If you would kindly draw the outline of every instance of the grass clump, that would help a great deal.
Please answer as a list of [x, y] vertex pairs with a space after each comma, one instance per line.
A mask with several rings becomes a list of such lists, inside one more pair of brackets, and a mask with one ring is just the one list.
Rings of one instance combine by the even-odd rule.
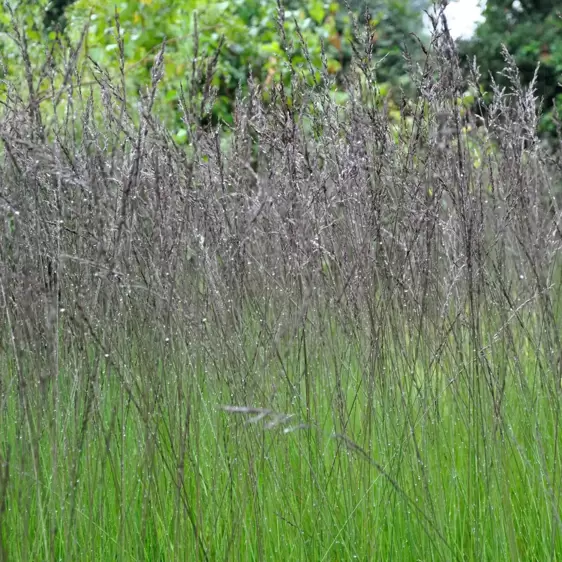
[[368, 49], [356, 44], [355, 73], [350, 76], [345, 104], [333, 100], [329, 73], [312, 89], [292, 66], [291, 96], [279, 83], [265, 105], [257, 83], [237, 101], [233, 128], [224, 136], [205, 119], [214, 92], [185, 92], [181, 108], [190, 137], [187, 151], [179, 147], [158, 120], [154, 93], [161, 75], [157, 63], [137, 114], [100, 68], [96, 89], [82, 89], [78, 55], [70, 57], [63, 86], [54, 97], [72, 96], [54, 112], [8, 83], [0, 117], [0, 200], [3, 222], [0, 245], [2, 322], [0, 347], [0, 560], [558, 560], [562, 552], [559, 442], [561, 390], [559, 154], [547, 153], [536, 137], [537, 114], [533, 88], [521, 88], [515, 66], [506, 52], [506, 72], [512, 79], [511, 91], [498, 91], [480, 117], [463, 108], [461, 92], [479, 76], [462, 77], [450, 36], [436, 29], [421, 66], [411, 65], [418, 96], [404, 105], [399, 123], [389, 115], [375, 85]]

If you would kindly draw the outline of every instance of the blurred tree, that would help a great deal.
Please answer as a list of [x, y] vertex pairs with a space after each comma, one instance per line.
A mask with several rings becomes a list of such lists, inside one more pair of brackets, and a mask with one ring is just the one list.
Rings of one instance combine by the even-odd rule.
[[[75, 45], [88, 24], [84, 53], [105, 68], [117, 79], [120, 71], [119, 45], [115, 35], [115, 12], [118, 12], [125, 49], [125, 75], [131, 100], [149, 83], [152, 65], [162, 41], [167, 40], [163, 81], [159, 93], [164, 102], [157, 106], [167, 108], [169, 117], [177, 116], [180, 85], [189, 79], [194, 51], [195, 13], [198, 21], [197, 57], [214, 57], [223, 36], [224, 43], [217, 59], [217, 68], [211, 84], [218, 89], [218, 98], [213, 111], [213, 119], [231, 122], [234, 96], [240, 84], [244, 89], [250, 69], [267, 98], [269, 86], [283, 77], [288, 87], [287, 55], [278, 32], [278, 0], [176, 0], [148, 0], [108, 2], [104, 0], [22, 0], [19, 5], [19, 20], [29, 35], [30, 56], [38, 62], [45, 56], [45, 43], [56, 39], [56, 32], [64, 30], [65, 39]], [[306, 75], [310, 75], [309, 58], [313, 68], [321, 69], [323, 41], [329, 73], [336, 76], [344, 72], [351, 58], [352, 28], [348, 12], [342, 4], [332, 0], [283, 0], [286, 36], [291, 44], [289, 51], [293, 65]], [[351, 7], [357, 12], [368, 6], [375, 61], [378, 61], [377, 79], [383, 86], [382, 91], [399, 98], [399, 89], [408, 87], [407, 66], [402, 54], [402, 46], [412, 47], [413, 39], [409, 33], [423, 33], [422, 9], [427, 0], [352, 0]], [[14, 44], [0, 36], [0, 46], [9, 74], [22, 73], [21, 59]], [[10, 26], [8, 13], [0, 11], [0, 22]], [[306, 44], [307, 54], [298, 39], [297, 28]], [[180, 123], [174, 123], [179, 135], [185, 134]]]
[[46, 28], [49, 29], [64, 29], [66, 25], [65, 8], [74, 2], [74, 0], [51, 0], [46, 7], [43, 21]]
[[381, 60], [379, 66], [378, 77], [380, 81], [395, 85], [400, 84], [405, 86], [408, 82], [408, 70], [403, 54], [404, 50], [413, 53], [417, 52], [417, 43], [412, 34], [422, 38], [426, 33], [423, 20], [423, 10], [429, 7], [431, 0], [350, 0], [348, 5], [362, 17], [368, 12], [376, 31], [374, 36], [376, 57]]
[[[121, 33], [125, 48], [125, 72], [127, 89], [132, 101], [150, 82], [153, 62], [163, 41], [167, 41], [163, 79], [159, 94], [164, 101], [157, 106], [168, 109], [167, 119], [178, 115], [177, 107], [180, 87], [189, 81], [194, 56], [200, 60], [217, 56], [217, 66], [211, 84], [218, 89], [218, 98], [213, 111], [213, 118], [231, 122], [233, 102], [238, 86], [244, 88], [250, 71], [266, 93], [269, 85], [283, 76], [288, 80], [287, 57], [278, 33], [278, 8], [276, 0], [176, 0], [148, 0], [108, 2], [100, 0], [23, 0], [7, 4], [7, 0], [0, 0], [0, 70], [17, 82], [25, 83], [23, 61], [25, 57], [38, 67], [42, 65], [49, 48], [57, 38], [57, 32], [64, 31], [63, 42], [77, 43], [86, 24], [88, 27], [82, 56], [91, 58], [118, 80], [120, 71], [119, 46], [116, 36], [115, 13], [119, 14]], [[342, 12], [338, 3], [321, 0], [285, 0], [285, 32], [292, 43], [290, 54], [293, 64], [306, 75], [310, 73], [310, 67], [296, 31], [298, 27], [307, 48], [312, 67], [320, 70], [322, 63], [321, 41], [325, 43], [328, 71], [332, 74], [340, 73], [347, 59], [344, 53], [348, 15]], [[18, 28], [26, 34], [28, 51], [24, 57], [11, 33], [13, 17], [18, 23]], [[63, 59], [62, 51], [56, 46], [51, 54]], [[196, 24], [198, 41], [194, 42]], [[218, 53], [222, 37], [225, 41]]]
[[[166, 37], [165, 77], [161, 89], [167, 104], [173, 107], [177, 104], [180, 85], [188, 80], [195, 51], [194, 38], [196, 13], [198, 34], [197, 57], [214, 57], [223, 36], [224, 44], [218, 55], [216, 72], [211, 83], [218, 89], [218, 98], [214, 110], [214, 118], [231, 122], [234, 97], [239, 86], [245, 87], [249, 71], [261, 83], [266, 94], [268, 86], [283, 75], [288, 79], [287, 56], [278, 33], [278, 8], [276, 0], [230, 0], [219, 2], [215, 0], [141, 0], [137, 2], [120, 2], [115, 6], [102, 0], [77, 0], [65, 11], [73, 34], [76, 39], [84, 23], [90, 21], [87, 39], [87, 54], [104, 67], [118, 71], [118, 46], [113, 33], [115, 8], [118, 12], [125, 45], [127, 80], [133, 94], [141, 87], [149, 83], [152, 63], [162, 42]], [[313, 68], [321, 68], [321, 38], [325, 43], [329, 73], [336, 74], [342, 70], [343, 61], [340, 42], [332, 39], [341, 35], [336, 26], [336, 16], [341, 8], [336, 2], [291, 0], [285, 2], [285, 31], [293, 42], [291, 52], [292, 62], [306, 74], [310, 71], [303, 49], [298, 40], [296, 31], [297, 25], [307, 46]]]
[[529, 84], [532, 79], [539, 61], [538, 79], [536, 86], [538, 95], [543, 99], [544, 111], [540, 127], [543, 133], [553, 133], [555, 128], [552, 116], [553, 102], [562, 110], [562, 36], [562, 20], [557, 13], [560, 9], [560, 2], [552, 0], [488, 0], [483, 14], [484, 18], [471, 39], [459, 41], [459, 50], [469, 62], [475, 57], [482, 73], [482, 86], [489, 92], [491, 82], [490, 73], [500, 85], [508, 85], [507, 79], [499, 74], [505, 65], [501, 50], [502, 43], [506, 46], [518, 65], [524, 84]]

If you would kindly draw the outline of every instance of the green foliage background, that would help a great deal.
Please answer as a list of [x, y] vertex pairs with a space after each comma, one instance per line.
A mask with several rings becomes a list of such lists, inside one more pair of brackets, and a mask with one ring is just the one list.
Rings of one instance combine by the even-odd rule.
[[[180, 86], [189, 87], [193, 59], [203, 60], [218, 57], [212, 84], [218, 93], [212, 116], [216, 122], [231, 123], [234, 100], [238, 87], [246, 88], [249, 73], [259, 82], [266, 97], [271, 86], [281, 80], [290, 88], [290, 75], [287, 63], [290, 56], [293, 67], [306, 75], [310, 75], [308, 56], [316, 73], [321, 67], [324, 48], [328, 71], [334, 78], [334, 88], [338, 87], [351, 59], [353, 42], [358, 40], [357, 20], [363, 20], [364, 9], [368, 8], [371, 19], [367, 31], [370, 35], [377, 67], [377, 77], [382, 91], [397, 98], [401, 89], [408, 89], [409, 83], [402, 49], [410, 40], [409, 32], [423, 33], [421, 11], [414, 1], [385, 0], [373, 2], [351, 2], [352, 12], [337, 2], [318, 0], [287, 0], [283, 2], [286, 46], [280, 36], [277, 0], [182, 0], [174, 2], [163, 0], [111, 3], [104, 0], [54, 0], [29, 0], [21, 2], [5, 2], [0, 17], [0, 51], [5, 62], [4, 74], [14, 77], [20, 74], [24, 84], [22, 54], [13, 30], [14, 20], [24, 29], [32, 62], [39, 67], [49, 50], [57, 62], [64, 58], [64, 45], [77, 45], [85, 29], [84, 48], [80, 55], [97, 63], [119, 82], [121, 73], [115, 16], [118, 12], [121, 37], [124, 43], [126, 88], [131, 101], [150, 84], [151, 69], [163, 41], [167, 41], [163, 79], [159, 92], [162, 103], [157, 104], [165, 121], [172, 127], [179, 141], [184, 133], [178, 106]], [[37, 92], [48, 87], [46, 83], [36, 85]], [[299, 38], [299, 32], [307, 47], [306, 54]], [[193, 42], [197, 26], [198, 43]]]
[[501, 86], [508, 86], [508, 80], [500, 74], [505, 64], [501, 51], [504, 44], [514, 58], [521, 73], [522, 83], [529, 84], [532, 80], [539, 62], [536, 85], [537, 95], [542, 98], [544, 111], [541, 122], [541, 132], [549, 134], [555, 133], [555, 124], [553, 120], [553, 104], [562, 111], [562, 31], [562, 19], [560, 15], [562, 8], [559, 3], [548, 0], [521, 0], [517, 2], [510, 0], [487, 0], [482, 23], [478, 26], [475, 34], [470, 40], [460, 42], [460, 51], [468, 62], [475, 57], [482, 73], [482, 84], [489, 93], [491, 86], [491, 74]]
[[[131, 101], [150, 84], [151, 69], [162, 42], [167, 40], [163, 81], [157, 106], [179, 141], [185, 132], [179, 116], [178, 101], [180, 85], [189, 86], [192, 58], [202, 59], [215, 57], [222, 37], [224, 42], [217, 59], [217, 68], [212, 80], [218, 96], [211, 114], [215, 122], [232, 123], [233, 102], [239, 85], [244, 91], [250, 71], [267, 98], [269, 86], [281, 80], [290, 88], [290, 77], [287, 64], [289, 56], [298, 71], [310, 75], [310, 68], [298, 36], [297, 29], [306, 43], [312, 67], [321, 68], [323, 43], [328, 67], [336, 88], [340, 86], [352, 55], [352, 44], [358, 39], [353, 19], [361, 20], [367, 11], [371, 19], [367, 32], [371, 38], [381, 92], [397, 103], [403, 93], [413, 93], [403, 49], [416, 52], [414, 34], [424, 37], [422, 13], [430, 4], [427, 0], [351, 0], [347, 3], [327, 0], [285, 0], [285, 30], [288, 42], [286, 51], [279, 35], [277, 0], [182, 0], [171, 2], [164, 0], [144, 0], [114, 3], [103, 0], [4, 0], [0, 7], [0, 76], [16, 77], [26, 85], [21, 40], [13, 30], [14, 20], [24, 29], [31, 65], [40, 68], [49, 52], [57, 65], [65, 57], [65, 46], [77, 44], [86, 25], [85, 47], [79, 56], [89, 57], [118, 80], [120, 72], [115, 16], [117, 10], [124, 42], [126, 87]], [[483, 19], [472, 39], [459, 42], [460, 53], [468, 64], [475, 56], [482, 72], [481, 82], [483, 89], [490, 93], [492, 76], [502, 85], [509, 85], [501, 74], [504, 64], [502, 45], [506, 46], [517, 62], [524, 83], [530, 84], [539, 61], [537, 93], [543, 101], [542, 132], [552, 135], [555, 131], [553, 105], [562, 110], [562, 23], [557, 2], [536, 0], [487, 0]], [[37, 77], [34, 89], [39, 92], [49, 87]], [[194, 42], [196, 20], [199, 39], [197, 47]]]

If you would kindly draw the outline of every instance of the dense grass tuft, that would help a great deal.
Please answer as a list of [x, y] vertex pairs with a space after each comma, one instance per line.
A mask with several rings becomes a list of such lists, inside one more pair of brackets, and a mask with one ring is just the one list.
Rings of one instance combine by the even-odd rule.
[[[378, 92], [369, 49], [358, 43], [346, 101], [335, 101], [328, 71], [312, 86], [292, 66], [292, 91], [277, 85], [264, 103], [258, 83], [237, 100], [234, 128], [223, 132], [208, 124], [213, 88], [197, 91], [201, 70], [195, 63], [181, 106], [189, 143], [178, 147], [159, 120], [155, 97], [164, 51], [137, 109], [125, 96], [122, 83], [81, 62], [79, 47], [72, 51], [65, 68], [28, 69], [32, 85], [42, 75], [42, 87], [23, 93], [21, 84], [6, 84], [0, 112], [0, 206], [3, 212], [0, 245], [0, 560], [315, 560], [560, 560], [562, 555], [560, 418], [562, 371], [560, 279], [560, 153], [547, 152], [536, 136], [537, 114], [533, 88], [522, 88], [513, 61], [505, 54], [511, 91], [496, 91], [493, 104], [475, 115], [463, 105], [463, 93], [479, 76], [462, 77], [451, 38], [436, 29], [422, 66], [411, 67], [419, 94], [394, 117]], [[84, 72], [94, 72], [96, 85], [83, 85]]]

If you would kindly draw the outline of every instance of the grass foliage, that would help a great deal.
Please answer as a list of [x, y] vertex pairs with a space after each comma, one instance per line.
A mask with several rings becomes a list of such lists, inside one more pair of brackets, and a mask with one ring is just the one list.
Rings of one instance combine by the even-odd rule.
[[[536, 137], [537, 115], [533, 87], [522, 88], [513, 61], [505, 54], [511, 89], [497, 91], [482, 120], [460, 103], [467, 83], [478, 82], [477, 68], [469, 77], [462, 76], [450, 36], [437, 28], [420, 64], [410, 66], [418, 97], [403, 103], [400, 123], [391, 118], [377, 89], [369, 37], [357, 45], [345, 103], [334, 101], [328, 69], [312, 87], [293, 64], [291, 97], [280, 81], [266, 104], [251, 79], [249, 94], [237, 99], [233, 125], [226, 133], [209, 125], [213, 61], [196, 61], [182, 95], [183, 118], [189, 137], [188, 148], [179, 147], [158, 120], [155, 93], [162, 75], [160, 55], [138, 108], [128, 104], [125, 86], [94, 66], [95, 84], [81, 85], [80, 44], [68, 54], [66, 68], [27, 68], [27, 85], [6, 83], [0, 111], [0, 203], [2, 222], [0, 249], [0, 560], [316, 560], [560, 560], [562, 556], [561, 510], [562, 460], [560, 449], [562, 363], [560, 293], [560, 154], [547, 153]], [[33, 88], [39, 78], [53, 84], [48, 97]]]

